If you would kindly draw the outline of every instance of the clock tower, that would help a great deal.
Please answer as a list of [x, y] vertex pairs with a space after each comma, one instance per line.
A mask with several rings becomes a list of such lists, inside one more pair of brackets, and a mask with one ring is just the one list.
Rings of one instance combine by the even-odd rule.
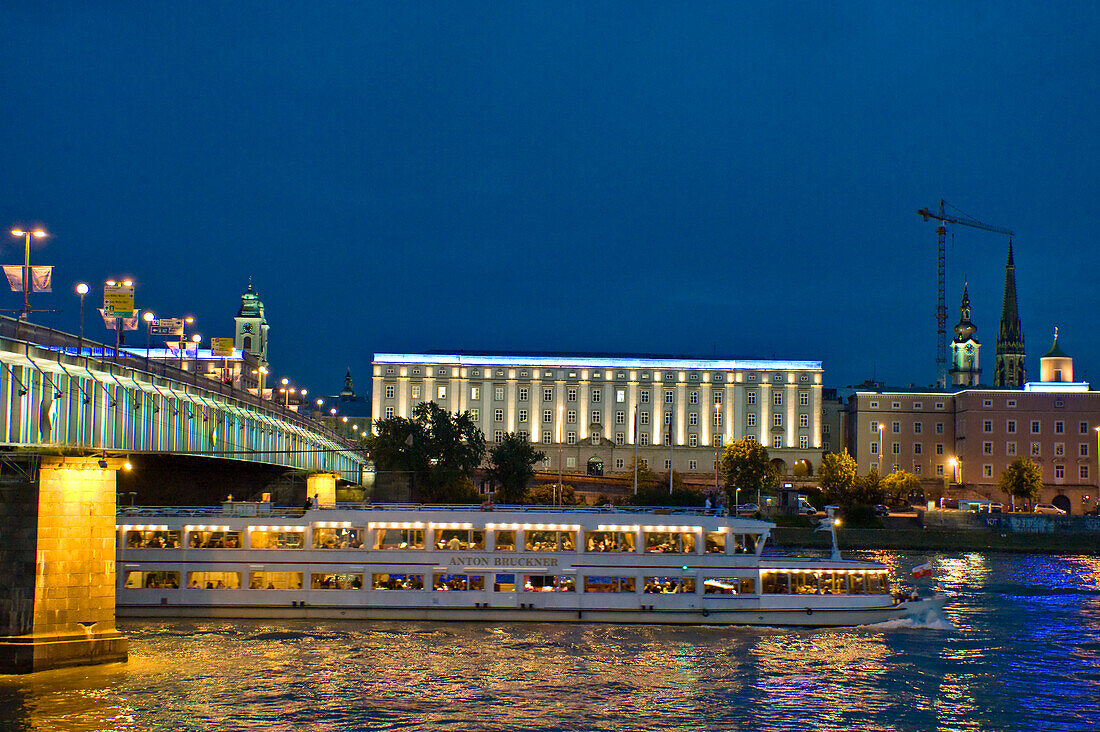
[[264, 306], [258, 295], [254, 290], [250, 280], [247, 292], [241, 296], [241, 306], [235, 320], [235, 330], [234, 347], [244, 353], [250, 354], [258, 359], [260, 363], [264, 364], [268, 362], [268, 326], [264, 312]]
[[973, 337], [977, 329], [971, 321], [971, 312], [967, 288], [964, 284], [964, 290], [960, 308], [960, 321], [954, 328], [955, 337], [952, 342], [952, 364], [948, 374], [952, 386], [977, 386], [980, 378], [979, 355], [980, 343]]

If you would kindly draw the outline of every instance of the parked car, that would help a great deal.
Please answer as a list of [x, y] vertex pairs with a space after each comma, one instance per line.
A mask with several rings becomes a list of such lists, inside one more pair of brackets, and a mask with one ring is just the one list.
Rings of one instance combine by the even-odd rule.
[[1002, 513], [1004, 509], [1003, 504], [999, 503], [990, 503], [990, 513]]
[[1034, 513], [1056, 515], [1066, 515], [1065, 511], [1052, 504], [1036, 504], [1033, 509]]
[[879, 504], [874, 506], [874, 512], [876, 516], [881, 517], [890, 516], [890, 510], [888, 506], [884, 504]]
[[756, 514], [760, 510], [758, 505], [754, 503], [739, 504], [735, 510], [737, 515], [741, 516], [752, 515]]

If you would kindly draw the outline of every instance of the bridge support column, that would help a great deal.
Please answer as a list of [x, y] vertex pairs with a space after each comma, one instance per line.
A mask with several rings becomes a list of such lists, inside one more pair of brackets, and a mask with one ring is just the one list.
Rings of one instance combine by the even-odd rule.
[[336, 474], [325, 472], [323, 473], [314, 473], [307, 476], [307, 495], [312, 498], [317, 497], [319, 506], [324, 507], [335, 507], [336, 501]]
[[[129, 642], [115, 629], [115, 600], [116, 472], [122, 460], [111, 460], [105, 468], [97, 458], [43, 458], [35, 481], [0, 482], [0, 673], [25, 673], [60, 667], [126, 661]], [[28, 474], [33, 477], [34, 464], [27, 462]]]

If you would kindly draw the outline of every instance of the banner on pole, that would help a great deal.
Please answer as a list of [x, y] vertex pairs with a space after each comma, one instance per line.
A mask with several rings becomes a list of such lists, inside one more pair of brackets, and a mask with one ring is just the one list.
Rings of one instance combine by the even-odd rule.
[[52, 292], [52, 266], [46, 265], [31, 266], [31, 284], [33, 292]]
[[[122, 330], [138, 330], [140, 322], [140, 311], [135, 311], [128, 317], [122, 317]], [[105, 326], [108, 330], [116, 330], [116, 318], [108, 315], [106, 308], [100, 308], [100, 313], [103, 318]]]
[[214, 357], [230, 358], [234, 356], [234, 338], [211, 338], [210, 342], [211, 348], [211, 355]]
[[21, 265], [4, 265], [3, 269], [13, 292], [23, 292], [23, 273], [24, 267]]

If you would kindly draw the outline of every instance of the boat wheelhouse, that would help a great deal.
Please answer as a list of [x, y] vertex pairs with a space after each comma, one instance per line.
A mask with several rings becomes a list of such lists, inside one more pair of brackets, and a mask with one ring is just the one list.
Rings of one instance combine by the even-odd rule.
[[370, 619], [507, 620], [850, 626], [906, 616], [912, 603], [896, 603], [892, 595], [888, 573], [882, 564], [834, 559], [767, 557], [762, 552], [773, 524], [693, 509], [661, 509], [505, 506], [486, 511], [475, 506], [397, 505], [303, 509], [278, 508], [265, 503], [229, 502], [218, 508], [122, 507], [118, 519], [118, 569], [117, 610], [119, 617], [325, 617]]

